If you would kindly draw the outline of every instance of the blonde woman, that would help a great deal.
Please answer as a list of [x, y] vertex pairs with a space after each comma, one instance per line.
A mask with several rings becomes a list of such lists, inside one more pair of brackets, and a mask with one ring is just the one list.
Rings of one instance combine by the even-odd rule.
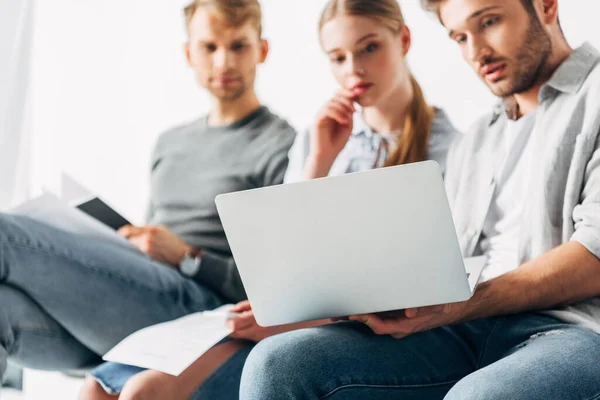
[[458, 133], [442, 110], [433, 107], [426, 102], [420, 86], [409, 70], [406, 58], [411, 46], [411, 34], [396, 0], [332, 0], [327, 5], [320, 20], [320, 35], [322, 47], [329, 58], [332, 73], [341, 88], [321, 110], [312, 128], [298, 137], [290, 153], [290, 160], [285, 181], [291, 182], [427, 160], [436, 160], [444, 169], [448, 148]]

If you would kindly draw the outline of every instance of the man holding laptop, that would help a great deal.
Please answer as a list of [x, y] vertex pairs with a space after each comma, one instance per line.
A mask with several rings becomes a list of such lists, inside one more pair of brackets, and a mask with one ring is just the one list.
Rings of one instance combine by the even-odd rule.
[[[423, 0], [424, 7], [435, 12], [469, 63], [502, 102], [455, 145], [448, 159], [446, 186], [463, 257], [485, 254], [488, 259], [481, 283], [469, 301], [429, 307], [407, 309], [394, 315], [356, 315], [349, 318], [354, 321], [287, 333], [263, 340], [251, 352], [244, 370], [240, 393], [241, 399], [389, 399], [534, 399], [599, 398], [600, 394], [600, 141], [600, 53], [587, 43], [574, 50], [567, 44], [558, 20], [558, 0]], [[365, 288], [364, 297], [388, 296], [371, 288]], [[257, 317], [261, 308], [253, 304]], [[369, 253], [369, 242], [362, 249]]]

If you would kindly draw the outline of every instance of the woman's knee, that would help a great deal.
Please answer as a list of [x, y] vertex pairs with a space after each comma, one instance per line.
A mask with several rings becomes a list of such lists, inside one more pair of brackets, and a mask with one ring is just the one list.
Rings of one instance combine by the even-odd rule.
[[140, 373], [130, 379], [126, 384], [123, 389], [119, 400], [158, 400], [159, 398], [158, 388], [153, 384], [152, 380], [146, 379]]
[[105, 392], [101, 385], [92, 378], [88, 377], [85, 381], [83, 386], [79, 394], [79, 400], [116, 400], [117, 396], [110, 395]]
[[160, 400], [164, 399], [177, 400], [183, 400], [189, 398], [189, 393], [182, 389], [175, 377], [151, 370], [147, 370], [136, 375], [129, 379], [122, 390], [119, 400]]

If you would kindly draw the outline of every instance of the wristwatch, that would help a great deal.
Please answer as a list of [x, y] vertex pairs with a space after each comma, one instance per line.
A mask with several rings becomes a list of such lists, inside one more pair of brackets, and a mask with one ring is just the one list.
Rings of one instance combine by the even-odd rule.
[[192, 250], [185, 254], [184, 258], [180, 261], [179, 266], [179, 270], [184, 276], [189, 277], [193, 277], [198, 274], [201, 266], [201, 261], [202, 259], [200, 250]]

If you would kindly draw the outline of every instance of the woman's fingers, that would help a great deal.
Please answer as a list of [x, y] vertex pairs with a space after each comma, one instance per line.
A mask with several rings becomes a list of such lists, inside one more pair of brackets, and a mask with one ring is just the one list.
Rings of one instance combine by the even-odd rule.
[[342, 88], [336, 93], [335, 97], [343, 97], [347, 99], [352, 102], [356, 99], [356, 95], [350, 90]]
[[325, 111], [325, 115], [329, 118], [334, 120], [342, 125], [348, 125], [351, 121], [351, 114], [340, 104], [335, 102], [331, 102], [327, 107]]
[[356, 111], [352, 101], [349, 99], [345, 97], [339, 96], [332, 98], [331, 103], [341, 106], [345, 111], [351, 115]]

